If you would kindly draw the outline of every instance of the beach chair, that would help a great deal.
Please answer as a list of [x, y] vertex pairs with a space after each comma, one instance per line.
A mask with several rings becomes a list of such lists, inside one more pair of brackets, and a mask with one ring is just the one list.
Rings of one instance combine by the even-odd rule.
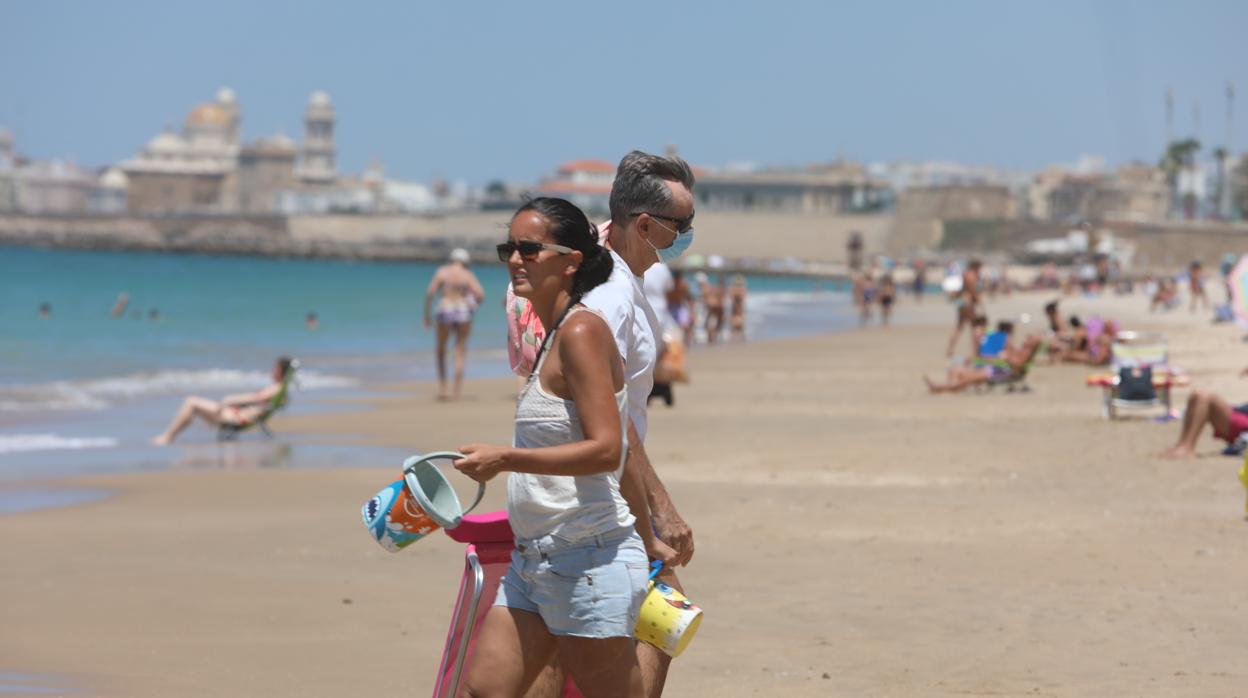
[[1026, 364], [1021, 372], [1013, 370], [1002, 356], [1008, 339], [1007, 332], [995, 331], [986, 335], [980, 345], [979, 356], [973, 360], [973, 365], [980, 367], [989, 367], [993, 369], [992, 376], [987, 383], [980, 384], [977, 388], [984, 390], [991, 390], [998, 386], [1004, 386], [1007, 392], [1029, 392], [1031, 388], [1026, 381], [1027, 375], [1034, 362], [1034, 358]]
[[[505, 511], [499, 511], [475, 515], [465, 516], [460, 526], [444, 532], [454, 540], [466, 544], [464, 569], [435, 683], [433, 698], [451, 698], [456, 695], [467, 668], [471, 664], [477, 630], [494, 601], [498, 586], [509, 565], [514, 539]], [[581, 698], [581, 694], [569, 677], [561, 694], [563, 698]]]
[[217, 437], [219, 441], [227, 441], [236, 439], [238, 435], [253, 428], [257, 428], [268, 438], [272, 439], [273, 435], [266, 422], [277, 412], [287, 406], [289, 395], [289, 390], [299, 365], [298, 360], [292, 360], [282, 381], [280, 389], [270, 400], [263, 411], [253, 420], [243, 423], [222, 423], [218, 427]]
[[1172, 410], [1171, 391], [1173, 387], [1187, 384], [1188, 378], [1174, 370], [1169, 364], [1167, 344], [1160, 335], [1148, 335], [1131, 332], [1121, 332], [1111, 346], [1110, 372], [1091, 375], [1086, 383], [1102, 388], [1102, 413], [1108, 420], [1116, 419], [1121, 408], [1147, 408], [1161, 406], [1164, 410], [1163, 417], [1169, 418]]

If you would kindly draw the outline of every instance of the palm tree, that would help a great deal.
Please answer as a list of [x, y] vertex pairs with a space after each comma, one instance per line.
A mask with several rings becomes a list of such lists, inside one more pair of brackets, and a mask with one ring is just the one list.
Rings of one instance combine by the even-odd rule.
[[[1179, 202], [1178, 187], [1179, 172], [1194, 165], [1196, 155], [1201, 147], [1200, 142], [1193, 137], [1169, 143], [1159, 162], [1158, 166], [1165, 174], [1171, 193], [1170, 211], [1173, 212], [1178, 209]], [[1192, 202], [1185, 199], [1184, 203], [1188, 219], [1192, 214]]]
[[1214, 209], [1219, 219], [1225, 215], [1229, 215], [1229, 211], [1223, 212], [1223, 200], [1225, 191], [1228, 185], [1227, 178], [1228, 173], [1226, 167], [1226, 161], [1229, 154], [1228, 150], [1224, 147], [1218, 147], [1212, 152], [1217, 163], [1217, 169], [1218, 175], [1214, 198]]

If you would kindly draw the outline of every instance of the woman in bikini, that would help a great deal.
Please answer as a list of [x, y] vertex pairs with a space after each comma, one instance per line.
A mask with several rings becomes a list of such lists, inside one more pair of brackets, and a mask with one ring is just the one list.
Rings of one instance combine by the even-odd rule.
[[214, 426], [226, 424], [244, 426], [252, 423], [268, 409], [273, 399], [282, 390], [286, 377], [292, 366], [292, 359], [283, 355], [275, 361], [271, 375], [272, 383], [257, 392], [229, 395], [218, 401], [196, 396], [187, 397], [166, 430], [152, 440], [155, 445], [169, 445], [197, 417]]
[[[427, 329], [435, 323], [431, 313], [434, 297], [438, 296], [436, 316], [436, 362], [439, 384], [438, 400], [459, 399], [461, 394], [468, 339], [470, 335], [473, 315], [484, 299], [484, 291], [478, 279], [469, 268], [470, 257], [466, 250], [458, 248], [451, 252], [449, 262], [436, 271], [427, 290], [424, 307], [424, 324]], [[455, 338], [455, 359], [453, 389], [448, 392], [446, 369], [446, 348], [452, 333]]]
[[612, 255], [598, 244], [595, 230], [581, 211], [564, 199], [538, 198], [520, 208], [510, 223], [508, 241], [498, 246], [500, 259], [507, 262], [515, 294], [528, 299], [547, 330], [534, 367], [518, 398], [512, 447], [467, 444], [454, 467], [480, 482], [508, 472], [507, 514], [516, 539], [510, 566], [499, 587], [495, 603], [482, 623], [473, 660], [460, 696], [522, 696], [555, 653], [586, 697], [644, 695], [632, 634], [645, 592], [649, 550], [662, 559], [662, 543], [654, 539], [642, 483], [624, 471], [626, 399], [623, 363], [606, 320], [579, 303], [584, 294], [607, 279], [612, 269]]

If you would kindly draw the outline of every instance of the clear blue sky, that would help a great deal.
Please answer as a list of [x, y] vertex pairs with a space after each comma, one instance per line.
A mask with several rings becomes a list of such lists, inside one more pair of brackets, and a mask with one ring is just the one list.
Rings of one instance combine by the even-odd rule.
[[279, 131], [299, 138], [306, 96], [317, 88], [330, 92], [337, 107], [340, 168], [357, 172], [377, 156], [391, 175], [417, 179], [439, 176], [482, 183], [496, 177], [530, 181], [564, 160], [580, 157], [616, 159], [632, 147], [655, 150], [674, 142], [693, 163], [803, 163], [844, 155], [857, 159], [948, 159], [1028, 169], [1099, 153], [1113, 163], [1158, 157], [1165, 136], [1163, 92], [1173, 86], [1179, 134], [1193, 131], [1193, 99], [1200, 101], [1202, 141], [1223, 142], [1226, 80], [1237, 85], [1236, 152], [1248, 148], [1248, 2], [969, 2], [700, 1], [319, 3], [315, 2], [67, 2], [0, 0], [0, 122], [17, 132], [19, 151], [34, 157], [70, 157], [93, 167], [125, 158], [224, 84], [235, 88], [242, 106], [246, 139]]

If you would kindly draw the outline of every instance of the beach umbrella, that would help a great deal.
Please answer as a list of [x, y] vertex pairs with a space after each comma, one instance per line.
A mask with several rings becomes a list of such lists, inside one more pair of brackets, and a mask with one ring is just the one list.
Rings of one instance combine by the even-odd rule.
[[1231, 293], [1232, 301], [1232, 311], [1240, 325], [1248, 328], [1248, 255], [1243, 255], [1232, 269], [1227, 278]]

